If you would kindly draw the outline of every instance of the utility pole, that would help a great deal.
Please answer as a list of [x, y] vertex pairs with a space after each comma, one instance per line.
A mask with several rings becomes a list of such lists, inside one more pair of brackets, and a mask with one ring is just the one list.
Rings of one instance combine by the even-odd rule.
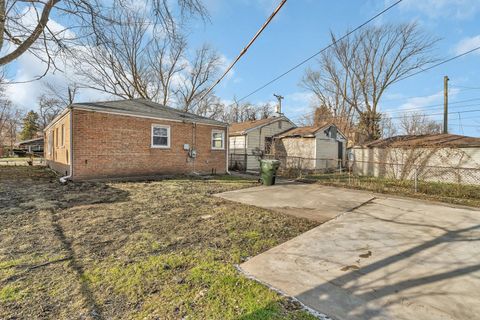
[[276, 97], [278, 101], [279, 104], [278, 105], [277, 112], [280, 116], [282, 113], [282, 101], [284, 98], [284, 97], [280, 95], [274, 94], [274, 97]]
[[443, 123], [444, 127], [443, 129], [443, 133], [446, 134], [448, 133], [448, 83], [449, 79], [448, 76], [444, 76], [444, 118]]

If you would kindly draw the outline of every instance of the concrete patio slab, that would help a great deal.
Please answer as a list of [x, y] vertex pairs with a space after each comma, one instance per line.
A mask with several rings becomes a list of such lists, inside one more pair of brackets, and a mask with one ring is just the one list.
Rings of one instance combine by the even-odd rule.
[[228, 200], [229, 200], [260, 207], [283, 213], [317, 221], [322, 223], [331, 219], [343, 212], [348, 211], [374, 198], [370, 193], [309, 184], [289, 182], [284, 182], [270, 187], [262, 186], [238, 190], [215, 195]]
[[[345, 213], [304, 234], [251, 259], [240, 266], [245, 273], [299, 300], [306, 305], [335, 319], [414, 319], [418, 320], [461, 319], [480, 319], [480, 210], [450, 206], [413, 200], [379, 197], [351, 212]], [[337, 189], [334, 196], [343, 200], [343, 189]], [[352, 199], [352, 192], [346, 192], [346, 199]], [[330, 197], [318, 201], [322, 203], [328, 201]]]

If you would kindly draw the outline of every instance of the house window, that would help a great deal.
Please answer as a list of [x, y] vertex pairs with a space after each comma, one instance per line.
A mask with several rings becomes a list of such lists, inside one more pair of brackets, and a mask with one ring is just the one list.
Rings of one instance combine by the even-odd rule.
[[265, 137], [265, 143], [264, 147], [265, 151], [265, 154], [271, 154], [272, 150], [273, 138], [271, 137]]
[[63, 138], [65, 138], [64, 133], [64, 124], [62, 124], [61, 129], [61, 146], [64, 146], [65, 139]]
[[282, 129], [282, 121], [279, 121], [278, 124], [278, 129]]
[[212, 130], [212, 149], [223, 150], [224, 148], [224, 131], [222, 130]]
[[154, 148], [170, 148], [170, 126], [164, 125], [154, 125], [156, 124], [152, 125], [151, 138], [151, 147]]
[[55, 130], [55, 146], [58, 147], [59, 145], [59, 131], [57, 127]]

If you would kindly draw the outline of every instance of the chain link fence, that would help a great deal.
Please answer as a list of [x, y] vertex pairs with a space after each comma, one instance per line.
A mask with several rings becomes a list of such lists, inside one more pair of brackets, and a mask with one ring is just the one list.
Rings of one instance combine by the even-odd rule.
[[[459, 199], [459, 201], [448, 201], [453, 203], [471, 204], [470, 200], [474, 201], [473, 205], [480, 205], [480, 166], [475, 167], [451, 166], [436, 166], [416, 164], [408, 164], [388, 162], [351, 161], [345, 160], [296, 157], [272, 155], [255, 156], [251, 155], [236, 155], [230, 158], [231, 162], [244, 171], [258, 171], [260, 159], [277, 159], [281, 163], [278, 174], [282, 177], [299, 180], [304, 182], [317, 183], [334, 186], [361, 189], [375, 192], [396, 194], [400, 195], [421, 194], [433, 196], [429, 198], [446, 198]], [[250, 167], [253, 163], [257, 163], [255, 168]]]

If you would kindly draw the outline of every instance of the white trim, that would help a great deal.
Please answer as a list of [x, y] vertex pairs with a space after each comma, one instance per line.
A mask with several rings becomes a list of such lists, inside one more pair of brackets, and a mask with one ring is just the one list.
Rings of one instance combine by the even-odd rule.
[[103, 113], [124, 116], [128, 116], [133, 117], [150, 119], [166, 121], [182, 123], [195, 123], [199, 125], [204, 125], [218, 127], [226, 127], [229, 125], [227, 124], [211, 124], [197, 121], [193, 120], [180, 120], [164, 118], [151, 116], [141, 115], [137, 114], [120, 112], [108, 111], [91, 108], [84, 108], [76, 106], [74, 106], [73, 109], [77, 110], [93, 112]]
[[[171, 128], [169, 125], [159, 124], [152, 124], [151, 127], [151, 148], [168, 149], [170, 148], [171, 144], [170, 145], [171, 139]], [[153, 131], [154, 133], [154, 128], [163, 128], [167, 129], [167, 144], [166, 146], [160, 145], [154, 145], [154, 136]]]
[[60, 114], [55, 117], [43, 130], [45, 132], [56, 123], [70, 111], [72, 109], [69, 107], [65, 107]]
[[[211, 137], [211, 143], [210, 143], [212, 151], [213, 150], [225, 150], [225, 130], [213, 129], [212, 128]], [[213, 135], [216, 133], [221, 133], [222, 135], [222, 146], [221, 148], [217, 148], [213, 146]]]

